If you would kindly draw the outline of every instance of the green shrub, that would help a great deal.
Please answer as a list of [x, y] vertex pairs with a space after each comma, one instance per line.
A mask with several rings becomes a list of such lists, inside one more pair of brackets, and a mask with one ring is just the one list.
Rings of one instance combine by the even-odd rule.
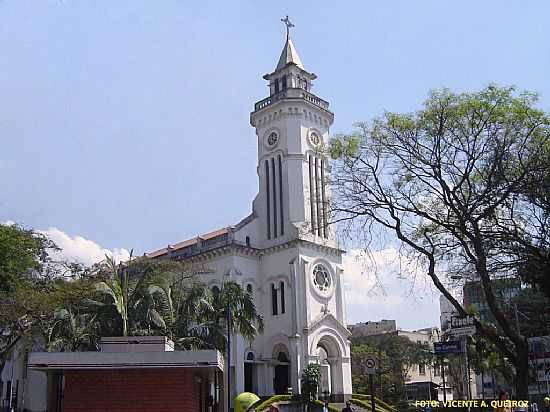
[[[365, 409], [372, 411], [371, 407], [370, 396], [369, 397], [368, 401], [359, 399], [355, 397], [350, 400], [353, 404]], [[390, 409], [388, 409], [380, 404], [383, 402], [379, 403], [375, 398], [376, 402], [375, 407], [375, 412], [391, 412], [395, 411], [395, 408], [390, 407]]]
[[[397, 408], [396, 408], [385, 402], [377, 397], [375, 397], [376, 405], [380, 405], [389, 411], [397, 411]], [[354, 394], [353, 393], [352, 398], [364, 401], [369, 403], [370, 406], [370, 396], [372, 395], [360, 394]]]
[[257, 405], [253, 406], [257, 412], [262, 412], [268, 409], [268, 407], [272, 404], [276, 402], [283, 401], [291, 400], [293, 396], [289, 395], [275, 395], [261, 402]]
[[305, 400], [310, 401], [315, 400], [317, 396], [318, 388], [321, 377], [321, 369], [319, 364], [313, 363], [307, 366], [302, 372], [301, 383], [302, 394]]

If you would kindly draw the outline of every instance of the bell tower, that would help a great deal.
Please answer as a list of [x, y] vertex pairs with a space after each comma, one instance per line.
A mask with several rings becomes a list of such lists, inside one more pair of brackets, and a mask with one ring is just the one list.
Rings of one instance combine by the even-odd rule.
[[290, 29], [294, 26], [287, 17], [282, 20], [286, 27], [286, 40], [274, 72], [262, 76], [268, 82], [269, 96], [257, 102], [250, 117], [251, 126], [255, 127], [258, 140], [258, 161], [259, 193], [254, 202], [254, 210], [259, 220], [259, 236], [263, 245], [267, 247], [283, 243], [296, 238], [304, 238], [319, 243], [334, 245], [334, 234], [329, 225], [329, 212], [328, 208], [330, 193], [327, 182], [329, 170], [328, 161], [324, 153], [324, 149], [328, 143], [329, 129], [333, 122], [334, 115], [329, 109], [329, 103], [311, 92], [316, 75], [305, 69], [290, 35]]

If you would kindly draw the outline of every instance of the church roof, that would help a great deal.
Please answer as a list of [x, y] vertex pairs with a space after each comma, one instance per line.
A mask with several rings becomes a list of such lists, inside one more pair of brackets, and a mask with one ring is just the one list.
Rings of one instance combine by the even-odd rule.
[[287, 39], [282, 51], [275, 71], [277, 71], [283, 68], [290, 63], [294, 64], [301, 69], [305, 70], [302, 63], [297, 51], [292, 41], [291, 37], [287, 34]]
[[201, 235], [194, 238], [188, 239], [155, 251], [146, 254], [146, 256], [151, 258], [158, 257], [164, 255], [170, 251], [178, 250], [195, 244], [199, 242], [199, 240], [203, 241], [207, 240], [229, 233], [230, 229], [228, 228], [223, 228]]

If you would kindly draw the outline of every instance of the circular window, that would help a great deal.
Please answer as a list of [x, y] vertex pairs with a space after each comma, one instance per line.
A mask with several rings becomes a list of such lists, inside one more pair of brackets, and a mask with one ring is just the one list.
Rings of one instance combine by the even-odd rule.
[[331, 278], [329, 272], [325, 266], [321, 264], [317, 264], [313, 270], [313, 282], [320, 291], [325, 292], [329, 290], [331, 286]]
[[271, 132], [268, 137], [267, 140], [268, 145], [272, 147], [275, 146], [278, 142], [279, 137], [277, 133], [275, 132]]

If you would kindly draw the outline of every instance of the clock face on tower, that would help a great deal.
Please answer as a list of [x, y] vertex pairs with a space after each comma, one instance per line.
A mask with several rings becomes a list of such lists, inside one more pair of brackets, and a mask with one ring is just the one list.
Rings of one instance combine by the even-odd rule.
[[314, 147], [318, 147], [320, 145], [321, 141], [321, 139], [319, 133], [316, 131], [311, 131], [309, 134], [309, 141], [310, 145]]
[[272, 131], [268, 136], [266, 141], [268, 146], [269, 147], [271, 148], [276, 146], [279, 140], [279, 135], [274, 131]]

